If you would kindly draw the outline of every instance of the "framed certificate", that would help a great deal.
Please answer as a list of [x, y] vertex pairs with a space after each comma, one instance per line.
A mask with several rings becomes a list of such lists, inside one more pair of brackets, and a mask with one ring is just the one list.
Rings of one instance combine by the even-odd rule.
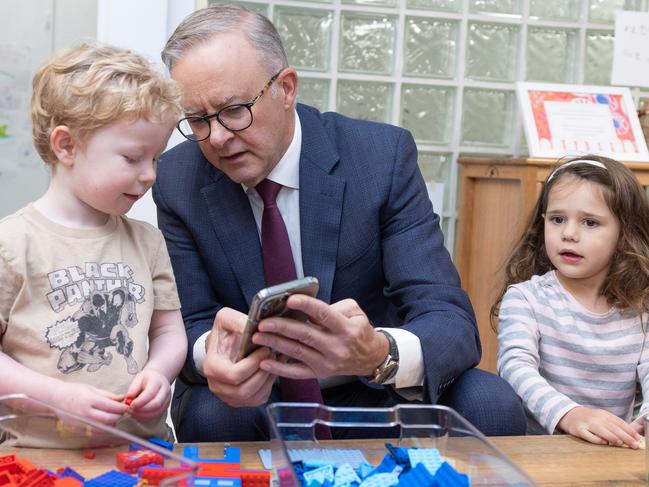
[[531, 157], [546, 157], [553, 158], [590, 153], [611, 157], [623, 161], [649, 161], [649, 154], [629, 89], [624, 87], [612, 87], [518, 82], [516, 87], [518, 100], [521, 108], [526, 137]]

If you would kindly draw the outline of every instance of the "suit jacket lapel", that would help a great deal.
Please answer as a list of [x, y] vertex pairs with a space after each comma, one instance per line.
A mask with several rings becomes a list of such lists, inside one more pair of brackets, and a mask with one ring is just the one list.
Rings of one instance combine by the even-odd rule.
[[300, 166], [300, 225], [303, 267], [305, 276], [312, 275], [318, 277], [320, 285], [318, 297], [326, 302], [330, 302], [333, 282], [335, 273], [339, 238], [339, 233], [345, 184], [344, 180], [330, 173], [339, 160], [337, 152], [331, 144], [321, 123], [312, 113], [302, 109], [297, 105], [303, 132]]
[[250, 203], [241, 186], [233, 182], [221, 172], [213, 171], [215, 182], [201, 189], [208, 211], [214, 232], [237, 278], [246, 300], [249, 306], [255, 293], [264, 287], [263, 264], [260, 241]]

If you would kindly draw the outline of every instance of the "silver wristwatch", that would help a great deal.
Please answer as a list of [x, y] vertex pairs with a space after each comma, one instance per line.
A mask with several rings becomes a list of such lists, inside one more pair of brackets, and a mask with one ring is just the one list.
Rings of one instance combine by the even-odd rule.
[[399, 356], [397, 344], [393, 336], [389, 332], [382, 330], [376, 330], [380, 333], [384, 334], [388, 340], [389, 344], [389, 351], [385, 360], [377, 367], [372, 375], [368, 377], [368, 382], [375, 384], [383, 384], [396, 375], [399, 365]]

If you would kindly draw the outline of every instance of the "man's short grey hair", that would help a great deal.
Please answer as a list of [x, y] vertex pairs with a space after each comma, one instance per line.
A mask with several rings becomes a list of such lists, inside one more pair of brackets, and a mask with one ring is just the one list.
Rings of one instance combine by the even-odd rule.
[[269, 19], [258, 13], [241, 6], [229, 5], [216, 5], [201, 9], [191, 14], [182, 21], [168, 40], [161, 54], [163, 62], [171, 72], [175, 63], [179, 61], [187, 51], [194, 47], [209, 41], [216, 35], [234, 32], [243, 32], [259, 55], [259, 60], [268, 70], [270, 76], [289, 66], [286, 55], [279, 33]]

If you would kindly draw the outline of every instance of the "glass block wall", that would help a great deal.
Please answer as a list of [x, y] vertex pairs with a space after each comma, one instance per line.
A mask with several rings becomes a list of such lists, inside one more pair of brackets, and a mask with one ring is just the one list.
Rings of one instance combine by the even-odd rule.
[[[457, 156], [462, 155], [526, 155], [526, 146], [516, 104], [514, 83], [518, 80], [567, 83], [609, 85], [612, 62], [615, 12], [622, 9], [647, 11], [649, 0], [279, 0], [259, 1], [247, 0], [239, 3], [261, 12], [273, 20], [283, 38], [290, 64], [296, 67], [300, 75], [299, 100], [325, 111], [332, 110], [354, 117], [391, 123], [409, 129], [417, 141], [422, 172], [431, 189], [443, 187], [442, 224], [448, 249], [454, 249], [459, 195]], [[649, 107], [649, 92], [632, 89], [637, 105]], [[221, 0], [199, 0], [196, 7], [225, 2]]]

